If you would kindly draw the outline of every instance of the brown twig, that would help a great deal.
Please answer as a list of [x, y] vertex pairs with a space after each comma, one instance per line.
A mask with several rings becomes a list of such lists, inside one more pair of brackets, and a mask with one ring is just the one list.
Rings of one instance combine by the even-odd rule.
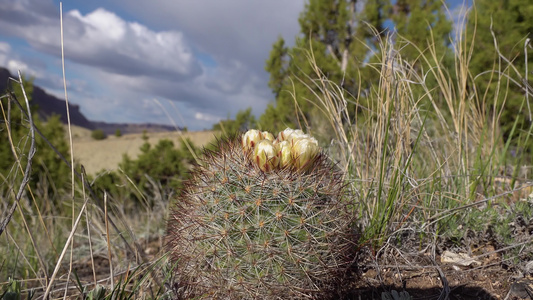
[[61, 262], [63, 258], [66, 253], [67, 249], [70, 244], [72, 240], [79, 223], [83, 215], [87, 205], [89, 198], [86, 198], [81, 209], [81, 210], [76, 219], [70, 234], [60, 255], [57, 261], [56, 265], [44, 294], [43, 299], [48, 299], [48, 296], [51, 290], [53, 283], [58, 272], [61, 266]]
[[111, 290], [115, 289], [114, 288], [114, 280], [113, 269], [112, 256], [110, 238], [109, 232], [107, 202], [107, 193], [104, 193], [104, 218], [105, 222], [106, 238], [108, 254], [110, 272]]
[[432, 261], [435, 266], [437, 271], [438, 271], [441, 282], [442, 282], [443, 288], [440, 295], [439, 296], [438, 300], [444, 300], [449, 299], [450, 289], [447, 278], [446, 277], [444, 273], [440, 267], [436, 262], [434, 258], [432, 258]]
[[[86, 209], [85, 213], [86, 217], [85, 216], [86, 221], [88, 237], [89, 248], [91, 263], [92, 274], [93, 276], [94, 288], [98, 287], [97, 286], [97, 282], [96, 275], [94, 258], [92, 242], [89, 218], [88, 212]], [[82, 194], [84, 199], [86, 199], [87, 198], [84, 185], [82, 185]], [[86, 176], [85, 175], [85, 171], [83, 166], [81, 170], [82, 174], [82, 178], [83, 178], [82, 182], [84, 182]]]
[[[63, 79], [63, 83], [65, 99], [68, 133], [70, 150], [71, 162], [71, 186], [72, 220], [72, 224], [74, 224], [75, 206], [75, 186], [74, 163], [74, 157], [71, 124], [68, 95], [67, 90], [65, 71], [64, 46], [63, 14], [63, 9], [62, 2], [60, 2], [60, 32], [61, 56]], [[73, 255], [74, 239], [73, 239], [70, 246], [71, 247], [69, 268], [67, 276], [67, 286], [70, 281], [70, 277], [72, 272], [73, 259]], [[65, 290], [64, 299], [67, 295], [67, 290]]]

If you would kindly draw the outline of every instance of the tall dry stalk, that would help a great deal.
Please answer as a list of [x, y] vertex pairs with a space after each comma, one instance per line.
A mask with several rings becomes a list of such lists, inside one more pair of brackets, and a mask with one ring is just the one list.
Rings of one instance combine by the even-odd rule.
[[[480, 90], [469, 67], [473, 51], [473, 41], [466, 41], [466, 33], [463, 28], [456, 36], [451, 49], [453, 57], [453, 68], [446, 67], [432, 39], [425, 45], [409, 44], [419, 53], [414, 61], [406, 61], [402, 56], [402, 49], [395, 48], [399, 41], [410, 43], [397, 36], [395, 43], [389, 38], [379, 40], [380, 49], [374, 50], [381, 55], [376, 63], [368, 63], [367, 67], [372, 70], [378, 79], [373, 87], [365, 93], [361, 91], [356, 95], [350, 95], [322, 73], [316, 62], [312, 51], [308, 51], [308, 61], [315, 71], [314, 75], [299, 79], [301, 83], [312, 82], [308, 87], [315, 97], [309, 100], [319, 113], [314, 118], [326, 120], [315, 127], [315, 135], [321, 134], [331, 141], [333, 155], [344, 169], [348, 171], [354, 205], [359, 209], [361, 224], [365, 229], [364, 241], [378, 246], [393, 232], [406, 226], [429, 226], [434, 216], [455, 208], [468, 205], [484, 195], [480, 193], [494, 178], [500, 168], [501, 159], [506, 153], [498, 124], [501, 111], [494, 113], [485, 109], [489, 103], [485, 91]], [[494, 70], [495, 78], [501, 80], [502, 74]]]

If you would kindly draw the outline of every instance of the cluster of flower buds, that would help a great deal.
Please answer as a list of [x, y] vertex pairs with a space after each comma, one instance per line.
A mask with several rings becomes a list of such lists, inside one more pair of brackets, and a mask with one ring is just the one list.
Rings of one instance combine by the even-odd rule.
[[242, 138], [242, 146], [245, 151], [250, 151], [253, 161], [257, 164], [259, 168], [265, 172], [280, 168], [295, 167], [296, 169], [303, 170], [308, 169], [320, 151], [317, 140], [309, 135], [305, 134], [300, 130], [295, 130], [288, 128], [278, 134], [276, 138], [269, 132], [252, 129], [246, 132]]

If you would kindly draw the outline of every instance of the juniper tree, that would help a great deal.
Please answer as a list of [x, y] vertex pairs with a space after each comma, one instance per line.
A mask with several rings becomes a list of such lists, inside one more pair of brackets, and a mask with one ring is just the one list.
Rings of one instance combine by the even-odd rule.
[[[475, 53], [472, 57], [470, 70], [475, 78], [478, 89], [478, 97], [477, 101], [482, 104], [484, 109], [497, 115], [501, 111], [499, 122], [503, 130], [504, 139], [510, 138], [515, 141], [521, 132], [527, 131], [532, 124], [525, 96], [526, 60], [526, 51], [531, 58], [533, 54], [530, 42], [527, 46], [525, 40], [532, 37], [533, 27], [530, 17], [533, 13], [533, 3], [528, 0], [502, 1], [478, 0], [468, 16], [467, 29], [468, 41], [472, 41], [472, 45]], [[529, 70], [533, 70], [533, 60], [529, 58], [528, 63]], [[516, 120], [520, 130], [511, 131]], [[499, 74], [504, 74], [501, 81], [497, 80]], [[507, 79], [508, 77], [517, 82], [519, 86]]]
[[[444, 55], [449, 41], [448, 35], [451, 29], [451, 23], [444, 16], [444, 7], [440, 1], [426, 1], [412, 0], [398, 1], [393, 5], [387, 0], [358, 1], [354, 0], [311, 0], [305, 6], [304, 11], [300, 14], [299, 21], [301, 30], [293, 47], [288, 48], [281, 37], [274, 44], [265, 68], [271, 74], [269, 84], [275, 96], [275, 102], [269, 105], [259, 121], [259, 125], [268, 130], [280, 130], [286, 127], [303, 126], [308, 125], [318, 127], [316, 115], [317, 99], [314, 93], [317, 89], [316, 80], [322, 76], [343, 88], [343, 92], [357, 95], [377, 82], [379, 76], [369, 65], [378, 61], [381, 56], [379, 44], [387, 35], [393, 35], [393, 41], [400, 41], [397, 35], [402, 35], [426, 46], [433, 42], [437, 44], [439, 55]], [[310, 63], [310, 56], [319, 69], [319, 73]], [[431, 40], [430, 30], [433, 30], [433, 40]], [[415, 51], [410, 51], [412, 58]]]

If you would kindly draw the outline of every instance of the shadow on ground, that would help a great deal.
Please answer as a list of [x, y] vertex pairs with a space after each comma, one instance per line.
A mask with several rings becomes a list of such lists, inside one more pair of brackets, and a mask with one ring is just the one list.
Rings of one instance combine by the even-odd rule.
[[[431, 300], [443, 299], [458, 300], [490, 300], [503, 299], [503, 297], [499, 298], [491, 294], [483, 288], [477, 287], [455, 286], [450, 286], [450, 291], [447, 298], [446, 298], [442, 289], [438, 288], [418, 289], [420, 288], [405, 289], [414, 300], [418, 299]], [[397, 299], [392, 297], [388, 298], [383, 298], [383, 294], [389, 294], [393, 291], [402, 291], [401, 287], [388, 286], [384, 286], [380, 288], [361, 288], [351, 291], [350, 294], [344, 299], [380, 299], [378, 300], [387, 299], [395, 300]], [[398, 300], [405, 300], [400, 298]]]

